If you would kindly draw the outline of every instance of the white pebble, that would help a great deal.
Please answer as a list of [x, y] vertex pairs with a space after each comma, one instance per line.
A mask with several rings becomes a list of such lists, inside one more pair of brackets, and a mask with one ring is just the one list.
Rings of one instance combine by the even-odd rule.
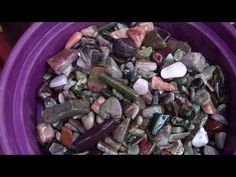
[[161, 77], [164, 79], [177, 78], [182, 77], [187, 73], [187, 69], [185, 65], [184, 64], [180, 62], [176, 62], [176, 63], [170, 65], [166, 67], [161, 70]]
[[64, 103], [65, 101], [64, 95], [61, 93], [59, 93], [58, 96], [58, 100], [60, 104]]
[[208, 143], [209, 139], [207, 135], [207, 133], [203, 127], [202, 126], [195, 136], [192, 141], [192, 145], [196, 147], [200, 147], [204, 146]]
[[58, 76], [57, 76], [53, 79], [51, 81], [49, 85], [49, 87], [54, 88], [62, 86], [66, 84], [67, 82], [67, 77], [63, 74]]
[[90, 112], [89, 114], [82, 117], [81, 120], [85, 129], [87, 130], [93, 127], [94, 123], [95, 116], [93, 112]]
[[139, 79], [134, 83], [133, 88], [139, 95], [143, 95], [147, 94], [148, 90], [149, 90], [148, 87], [148, 81], [145, 80], [140, 78], [141, 79]]

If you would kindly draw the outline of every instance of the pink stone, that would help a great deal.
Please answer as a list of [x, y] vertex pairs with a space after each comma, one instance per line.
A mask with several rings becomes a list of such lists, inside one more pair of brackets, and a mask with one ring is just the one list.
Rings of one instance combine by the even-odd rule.
[[77, 42], [81, 40], [82, 36], [82, 33], [78, 32], [75, 32], [68, 40], [65, 46], [65, 49], [69, 49], [74, 46]]
[[127, 32], [128, 36], [133, 40], [137, 47], [140, 47], [144, 39], [147, 32], [145, 27], [140, 27], [136, 26], [138, 27], [130, 28]]
[[45, 143], [49, 142], [55, 137], [55, 133], [51, 125], [46, 123], [40, 123], [42, 124], [38, 124], [37, 127], [38, 138], [41, 143]]
[[101, 104], [103, 104], [105, 102], [105, 98], [102, 96], [101, 96], [96, 100], [95, 100], [93, 104], [91, 106], [91, 110], [98, 114], [99, 112], [99, 111]]
[[59, 75], [60, 74], [72, 63], [78, 58], [78, 52], [76, 50], [70, 49], [65, 49], [61, 51], [47, 60], [47, 61], [50, 66], [55, 72], [55, 73]]
[[111, 33], [110, 34], [111, 37], [115, 39], [124, 38], [128, 38], [127, 32], [128, 28], [124, 28], [119, 30], [114, 31]]
[[155, 90], [171, 91], [172, 92], [178, 90], [176, 86], [172, 84], [165, 82], [159, 77], [155, 76], [153, 76], [152, 79], [151, 84], [151, 88]]

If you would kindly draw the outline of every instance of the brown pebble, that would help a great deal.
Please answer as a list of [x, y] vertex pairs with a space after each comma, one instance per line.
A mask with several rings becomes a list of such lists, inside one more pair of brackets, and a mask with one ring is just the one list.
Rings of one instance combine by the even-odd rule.
[[71, 149], [72, 147], [73, 139], [73, 135], [72, 130], [66, 127], [62, 127], [61, 132], [61, 143], [67, 147], [67, 148]]

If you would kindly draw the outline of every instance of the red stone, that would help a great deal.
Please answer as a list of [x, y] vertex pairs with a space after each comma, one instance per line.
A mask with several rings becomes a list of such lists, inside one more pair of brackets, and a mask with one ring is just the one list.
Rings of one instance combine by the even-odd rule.
[[77, 50], [69, 49], [65, 49], [61, 51], [47, 60], [48, 63], [53, 70], [54, 70], [56, 74], [60, 74], [73, 62], [78, 58], [78, 54]]
[[101, 92], [102, 89], [106, 88], [106, 84], [98, 78], [98, 73], [103, 73], [104, 75], [105, 71], [104, 67], [94, 67], [92, 70], [88, 80], [88, 89], [89, 87], [90, 91], [95, 92]]
[[65, 49], [69, 49], [75, 45], [79, 40], [80, 42], [81, 37], [82, 39], [82, 34], [79, 32], [75, 32], [68, 40], [65, 46]]
[[216, 109], [214, 105], [210, 99], [210, 102], [206, 104], [201, 106], [204, 112], [208, 114], [216, 114]]
[[140, 143], [139, 145], [140, 149], [140, 154], [143, 155], [147, 155], [149, 150], [151, 147], [150, 143], [149, 143], [147, 138], [144, 138]]
[[159, 77], [155, 76], [153, 76], [152, 79], [151, 84], [151, 88], [155, 90], [171, 91], [172, 92], [178, 90], [176, 86], [172, 84], [165, 82]]
[[101, 96], [96, 100], [95, 100], [93, 104], [91, 106], [91, 110], [95, 111], [94, 112], [98, 114], [99, 112], [100, 106], [105, 102], [105, 98], [102, 96]]
[[127, 32], [128, 36], [133, 40], [137, 47], [140, 47], [144, 39], [147, 32], [147, 30], [145, 26], [141, 27], [137, 27], [139, 26], [132, 28], [130, 28]]
[[209, 137], [213, 137], [216, 133], [221, 132], [223, 129], [224, 131], [225, 125], [220, 122], [209, 117], [204, 127], [207, 132]]
[[159, 67], [163, 65], [163, 56], [158, 52], [153, 52], [151, 58], [154, 62], [156, 62]]
[[66, 147], [70, 149], [72, 148], [73, 140], [73, 135], [72, 130], [66, 127], [62, 127], [61, 132], [61, 143], [66, 146]]

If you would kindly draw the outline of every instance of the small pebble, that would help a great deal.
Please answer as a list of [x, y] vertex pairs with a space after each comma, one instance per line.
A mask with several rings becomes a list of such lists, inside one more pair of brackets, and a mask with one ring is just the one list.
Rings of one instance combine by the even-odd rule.
[[147, 81], [143, 79], [139, 79], [134, 83], [133, 88], [139, 95], [143, 95], [147, 94], [147, 93], [149, 90], [148, 85], [148, 81]]
[[63, 74], [61, 75], [60, 75], [51, 80], [50, 84], [48, 85], [52, 88], [56, 88], [57, 87], [64, 86], [67, 82], [67, 77]]
[[95, 100], [91, 106], [91, 110], [98, 114], [99, 112], [100, 106], [105, 102], [105, 98], [102, 96], [101, 96], [96, 100]]
[[66, 127], [62, 127], [61, 132], [61, 143], [66, 146], [66, 147], [70, 149], [72, 148], [73, 138], [72, 130]]
[[120, 39], [115, 39], [113, 43], [113, 49], [114, 55], [118, 57], [125, 58], [131, 57], [136, 53], [137, 49], [136, 45], [133, 41], [132, 39], [126, 38], [118, 38]]
[[137, 26], [145, 26], [147, 28], [147, 32], [153, 31], [154, 30], [154, 26], [153, 22], [140, 22], [140, 24], [139, 22]]
[[194, 137], [192, 141], [193, 146], [197, 147], [201, 147], [206, 145], [207, 144], [209, 140], [207, 134], [207, 133], [203, 127], [200, 128], [200, 129]]
[[45, 143], [49, 142], [55, 137], [55, 133], [51, 125], [46, 123], [42, 123], [37, 125], [37, 130], [38, 138], [41, 143]]
[[172, 84], [165, 82], [159, 77], [155, 76], [153, 76], [152, 79], [151, 84], [151, 88], [155, 90], [171, 91], [172, 92], [178, 90], [176, 86]]
[[180, 63], [182, 62], [177, 62], [175, 63], [170, 65], [166, 67], [161, 70], [161, 77], [164, 79], [170, 79], [177, 78], [185, 76], [186, 72], [187, 74], [187, 69], [184, 64]]
[[95, 119], [95, 116], [93, 112], [92, 111], [90, 112], [86, 115], [81, 118], [83, 125], [86, 130], [88, 130], [93, 127]]
[[133, 103], [129, 105], [125, 108], [124, 112], [125, 116], [131, 118], [132, 120], [135, 119], [135, 118], [139, 112], [140, 110], [140, 108], [135, 104]]
[[147, 27], [145, 26], [138, 26], [128, 29], [127, 33], [128, 35], [134, 42], [138, 48], [140, 47], [144, 39], [147, 32]]
[[128, 38], [128, 33], [127, 35], [128, 28], [124, 28], [122, 29], [121, 29], [114, 31], [110, 33], [110, 36], [115, 39], [124, 38]]
[[119, 67], [114, 60], [110, 57], [106, 59], [105, 66], [105, 72], [110, 75], [114, 78], [117, 79], [121, 79], [123, 75]]
[[202, 72], [204, 68], [205, 64], [205, 60], [204, 56], [200, 53], [196, 52], [192, 52], [190, 53], [186, 53], [183, 57], [181, 61], [188, 69], [198, 72]]
[[75, 32], [67, 41], [65, 47], [65, 49], [69, 49], [73, 47], [76, 43], [80, 41], [82, 37], [82, 34], [79, 32]]
[[160, 105], [156, 105], [154, 106], [150, 106], [143, 110], [142, 113], [143, 117], [148, 118], [153, 118], [153, 117], [155, 113], [163, 114], [164, 112], [164, 107], [163, 107]]
[[66, 149], [63, 145], [56, 143], [52, 143], [52, 144], [49, 149], [49, 152], [53, 155], [64, 155], [65, 151], [66, 153]]
[[146, 61], [142, 60], [144, 61], [138, 60], [140, 61], [136, 61], [136, 63], [135, 68], [140, 69], [151, 71], [155, 71], [157, 68], [157, 64], [154, 62]]
[[219, 154], [216, 149], [211, 146], [205, 145], [203, 150], [203, 154], [206, 155], [218, 155]]

